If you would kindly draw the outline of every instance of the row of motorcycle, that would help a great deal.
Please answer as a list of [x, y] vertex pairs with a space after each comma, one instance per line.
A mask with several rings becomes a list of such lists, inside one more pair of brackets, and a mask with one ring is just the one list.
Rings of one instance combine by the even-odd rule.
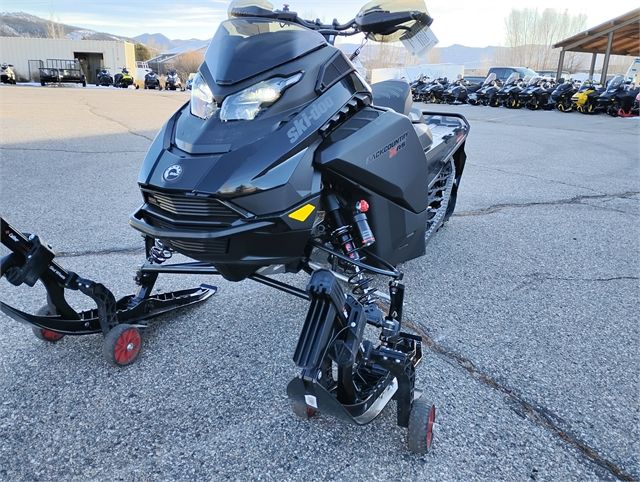
[[513, 109], [526, 108], [532, 110], [549, 110], [556, 109], [562, 112], [577, 111], [586, 114], [605, 112], [612, 116], [630, 117], [640, 115], [640, 87], [628, 81], [621, 75], [614, 76], [603, 86], [591, 80], [579, 81], [561, 79], [557, 81], [540, 76], [534, 76], [521, 79], [519, 74], [515, 72], [503, 83], [492, 73], [481, 83], [470, 83], [460, 76], [451, 83], [446, 78], [430, 79], [424, 75], [411, 84], [413, 100], [428, 103], [469, 104], [496, 107], [502, 106]]

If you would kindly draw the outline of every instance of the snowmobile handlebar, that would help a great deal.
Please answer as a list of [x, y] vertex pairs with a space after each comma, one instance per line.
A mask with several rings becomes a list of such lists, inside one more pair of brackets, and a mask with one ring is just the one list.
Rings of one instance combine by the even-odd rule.
[[[368, 15], [356, 17], [344, 24], [340, 24], [335, 19], [332, 24], [322, 24], [319, 20], [311, 21], [302, 19], [294, 12], [275, 12], [291, 15], [289, 21], [296, 23], [310, 29], [315, 30], [324, 35], [333, 35], [350, 36], [360, 33], [369, 34], [388, 35], [400, 30], [410, 30], [410, 28], [402, 25], [412, 21], [418, 21], [430, 26], [433, 20], [428, 14], [418, 11], [408, 11], [404, 12], [373, 12]], [[368, 17], [375, 17], [365, 23]]]
[[433, 20], [427, 13], [419, 11], [390, 12], [384, 11], [374, 11], [364, 15], [360, 14], [342, 25], [336, 19], [330, 24], [322, 24], [318, 18], [314, 21], [304, 19], [298, 16], [297, 12], [286, 10], [269, 11], [264, 9], [242, 8], [233, 10], [233, 15], [237, 17], [260, 17], [295, 23], [309, 29], [314, 30], [323, 35], [351, 36], [360, 33], [368, 34], [389, 35], [399, 30], [411, 30], [403, 24], [413, 21], [421, 22], [431, 26]]

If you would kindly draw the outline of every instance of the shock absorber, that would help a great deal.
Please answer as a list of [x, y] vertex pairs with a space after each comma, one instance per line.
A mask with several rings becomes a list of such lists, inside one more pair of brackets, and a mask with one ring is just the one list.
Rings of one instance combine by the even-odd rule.
[[[366, 214], [369, 208], [367, 201], [359, 201], [355, 207], [354, 223], [358, 232], [358, 236], [361, 242], [361, 247], [357, 246], [356, 242], [351, 234], [352, 227], [344, 221], [341, 211], [341, 205], [339, 200], [334, 194], [330, 194], [327, 198], [327, 212], [332, 218], [335, 228], [331, 235], [341, 246], [345, 255], [356, 262], [361, 260], [358, 250], [371, 245], [376, 241], [368, 222]], [[373, 304], [377, 299], [375, 294], [376, 290], [370, 286], [372, 279], [365, 276], [365, 274], [359, 267], [355, 266], [353, 274], [349, 277], [348, 281], [352, 288], [352, 293], [357, 300], [365, 306]]]
[[369, 225], [366, 213], [369, 211], [369, 205], [366, 200], [359, 200], [355, 206], [355, 213], [354, 217], [355, 225], [357, 229], [359, 237], [362, 243], [362, 247], [369, 247], [375, 243], [375, 237]]
[[331, 237], [338, 242], [347, 256], [355, 261], [359, 261], [360, 259], [355, 242], [351, 234], [351, 226], [345, 223], [345, 222], [340, 211], [341, 207], [339, 200], [334, 194], [327, 195], [327, 213], [331, 216], [335, 229], [331, 232]]

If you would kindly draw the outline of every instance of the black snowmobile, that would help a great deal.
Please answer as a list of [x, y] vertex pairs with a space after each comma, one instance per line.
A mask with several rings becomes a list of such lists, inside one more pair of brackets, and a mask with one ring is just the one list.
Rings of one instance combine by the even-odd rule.
[[144, 89], [162, 90], [159, 77], [157, 75], [154, 71], [150, 71], [145, 75], [144, 84]]
[[444, 94], [449, 85], [448, 79], [445, 77], [443, 78], [434, 79], [431, 83], [424, 86], [421, 92], [421, 100], [426, 103], [432, 103], [436, 104], [445, 103]]
[[173, 90], [171, 91], [180, 90], [184, 90], [182, 86], [181, 80], [176, 70], [172, 69], [167, 73], [165, 85], [165, 90]]
[[[101, 331], [116, 344], [105, 344], [107, 357], [113, 361], [134, 359], [139, 349], [140, 312], [151, 310], [150, 314], [199, 301], [210, 295], [211, 288], [150, 296], [157, 277], [160, 273], [218, 275], [233, 281], [251, 279], [311, 302], [293, 358], [301, 373], [286, 388], [296, 414], [306, 418], [319, 411], [359, 425], [371, 422], [393, 398], [397, 403], [397, 424], [408, 429], [408, 448], [421, 454], [430, 449], [436, 410], [415, 387], [416, 368], [422, 357], [421, 337], [402, 329], [404, 286], [398, 264], [424, 255], [427, 242], [453, 213], [466, 158], [464, 148], [469, 126], [463, 116], [413, 110], [409, 83], [389, 80], [370, 87], [340, 50], [332, 45], [336, 37], [363, 33], [370, 41], [402, 41], [419, 52], [420, 40], [432, 22], [422, 1], [375, 1], [364, 6], [354, 19], [344, 24], [303, 20], [291, 11], [276, 11], [253, 2], [231, 3], [229, 20], [222, 22], [210, 45], [193, 84], [191, 101], [171, 116], [150, 147], [138, 179], [144, 203], [129, 221], [146, 239], [147, 261], [138, 272], [139, 293], [116, 303], [105, 288], [70, 275], [68, 285], [97, 299], [98, 309], [77, 316], [81, 321], [67, 322], [61, 315], [32, 316], [2, 304], [4, 313], [54, 334]], [[35, 237], [23, 237], [14, 230], [5, 237], [5, 223], [1, 234], [13, 251], [8, 278], [15, 283], [43, 276], [55, 294], [61, 287], [50, 280], [63, 272]], [[280, 272], [303, 272], [311, 275], [306, 291], [268, 276]], [[387, 293], [377, 290], [371, 275], [389, 278]], [[174, 251], [197, 261], [184, 263], [168, 263]], [[378, 342], [366, 340], [365, 326], [379, 330]], [[60, 296], [55, 296], [48, 313], [61, 312]]]
[[604, 111], [611, 116], [615, 117], [619, 116], [624, 117], [630, 116], [632, 107], [639, 90], [632, 85], [630, 81], [626, 81], [623, 75], [615, 75], [607, 84], [605, 91], [600, 94], [597, 99], [597, 111]]
[[495, 73], [490, 73], [486, 78], [483, 83], [477, 91], [469, 94], [468, 103], [473, 105], [498, 106], [498, 100], [496, 95], [502, 84], [498, 81]]
[[472, 84], [468, 82], [460, 75], [457, 80], [449, 85], [447, 89], [443, 92], [444, 101], [449, 104], [466, 104], [470, 93], [476, 93], [480, 88], [482, 84]]
[[108, 70], [106, 69], [101, 69], [98, 74], [97, 76], [97, 80], [96, 85], [99, 86], [104, 86], [108, 87], [113, 85], [114, 84], [114, 80], [112, 76]]
[[497, 107], [501, 105], [507, 107], [511, 104], [511, 100], [513, 96], [512, 91], [516, 92], [516, 97], [520, 90], [519, 85], [522, 82], [520, 78], [520, 74], [517, 72], [512, 72], [503, 85], [495, 94], [496, 100], [492, 106]]
[[576, 83], [572, 80], [565, 81], [565, 79], [561, 78], [555, 88], [550, 95], [547, 103], [548, 109], [556, 108], [562, 112], [571, 112], [573, 109], [572, 97], [577, 92], [579, 88]]
[[421, 100], [421, 92], [430, 81], [429, 76], [421, 75], [418, 79], [411, 83], [410, 86], [412, 94], [412, 100], [417, 102]]
[[528, 82], [526, 87], [519, 93], [519, 104], [531, 110], [538, 110], [549, 104], [549, 98], [555, 87], [550, 81], [541, 76], [533, 76]]

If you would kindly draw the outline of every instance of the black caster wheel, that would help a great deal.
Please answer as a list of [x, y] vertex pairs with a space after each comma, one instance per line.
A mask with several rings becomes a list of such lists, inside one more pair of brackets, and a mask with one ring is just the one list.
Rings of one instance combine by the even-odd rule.
[[296, 400], [291, 402], [292, 404], [292, 409], [295, 415], [304, 420], [310, 419], [314, 417], [319, 413], [317, 409], [306, 404], [306, 403]]
[[[50, 343], [54, 343], [60, 341], [64, 336], [63, 334], [50, 330], [44, 328], [36, 327], [32, 327], [32, 330], [37, 339]], [[50, 308], [47, 304], [39, 309], [36, 313], [37, 316], [50, 316], [56, 314], [55, 309]]]
[[408, 429], [408, 447], [410, 451], [419, 454], [425, 454], [430, 451], [433, 440], [433, 426], [435, 422], [436, 412], [436, 406], [421, 397], [413, 402], [410, 414]]
[[141, 346], [141, 336], [138, 328], [128, 324], [119, 324], [110, 330], [105, 337], [103, 343], [103, 355], [110, 364], [116, 366], [125, 366], [134, 362], [137, 358], [139, 354]]

